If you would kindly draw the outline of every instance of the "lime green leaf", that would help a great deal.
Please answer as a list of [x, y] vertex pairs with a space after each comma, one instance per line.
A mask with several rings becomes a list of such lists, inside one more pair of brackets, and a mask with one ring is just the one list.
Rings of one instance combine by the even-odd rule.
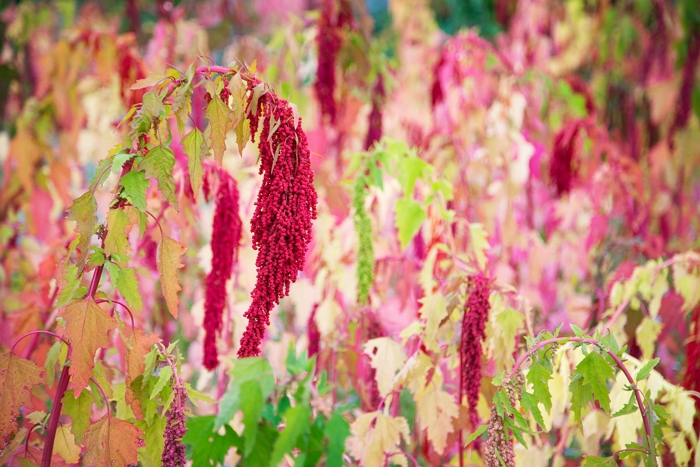
[[59, 356], [62, 352], [62, 347], [67, 347], [62, 341], [58, 340], [52, 345], [47, 354], [44, 366], [46, 370], [47, 376], [47, 380], [49, 387], [53, 386], [56, 371], [55, 366], [59, 359]]
[[139, 459], [142, 465], [147, 466], [159, 467], [162, 465], [161, 460], [164, 447], [164, 433], [167, 421], [167, 417], [156, 417], [150, 426], [145, 420], [137, 420], [134, 425], [145, 433], [142, 437], [145, 442], [145, 446], [138, 448]]
[[244, 457], [247, 457], [253, 449], [258, 429], [258, 423], [261, 417], [264, 402], [262, 392], [258, 380], [249, 380], [241, 386], [241, 395], [239, 407], [243, 414], [243, 419], [244, 429], [243, 433], [244, 447]]
[[105, 182], [108, 177], [110, 171], [106, 170], [110, 165], [114, 166], [114, 157], [107, 157], [107, 158], [100, 160], [95, 170], [95, 174], [89, 186], [89, 191], [93, 193], [98, 188]]
[[533, 394], [536, 400], [540, 401], [548, 412], [552, 407], [551, 396], [548, 385], [548, 382], [552, 377], [551, 373], [545, 368], [543, 364], [538, 361], [531, 365], [527, 375], [527, 381], [533, 385]]
[[96, 215], [97, 207], [97, 203], [95, 197], [91, 192], [87, 192], [73, 202], [68, 214], [67, 219], [72, 220], [77, 222], [75, 230], [79, 235], [79, 240], [76, 247], [80, 251], [77, 259], [78, 271], [78, 275], [82, 274], [85, 261], [89, 252], [89, 247], [95, 228], [98, 219]]
[[226, 149], [226, 133], [232, 129], [234, 123], [233, 118], [233, 113], [229, 107], [220, 99], [218, 95], [214, 94], [205, 111], [205, 116], [209, 121], [209, 125], [211, 129], [211, 145], [217, 165], [221, 165], [223, 159], [223, 155]]
[[482, 435], [482, 434], [486, 432], [488, 425], [484, 424], [480, 426], [474, 431], [474, 432], [470, 434], [468, 438], [465, 440], [464, 445], [465, 447]]
[[395, 207], [396, 215], [395, 224], [398, 230], [398, 237], [403, 251], [419, 231], [422, 224], [427, 217], [424, 209], [416, 201], [409, 199], [401, 199], [396, 202]]
[[638, 409], [634, 393], [630, 394], [630, 400], [618, 411], [613, 414], [612, 418], [633, 413]]
[[56, 308], [61, 308], [70, 302], [74, 297], [76, 291], [80, 285], [81, 281], [81, 277], [78, 274], [78, 265], [72, 264], [67, 266], [64, 272], [63, 279], [66, 282], [58, 296], [56, 304]]
[[584, 331], [579, 327], [573, 324], [570, 325], [570, 326], [576, 337], [582, 338], [584, 335]]
[[584, 380], [583, 392], [587, 390], [591, 391], [602, 408], [606, 413], [610, 413], [610, 404], [609, 391], [606, 384], [608, 379], [614, 379], [614, 374], [613, 370], [603, 357], [599, 354], [595, 352], [591, 352], [580, 362], [572, 374], [582, 376]]
[[636, 377], [636, 381], [641, 381], [645, 379], [650, 375], [652, 370], [657, 366], [660, 361], [659, 357], [654, 359], [647, 362], [639, 371]]
[[255, 445], [249, 456], [245, 457], [241, 463], [242, 466], [259, 467], [269, 467], [275, 443], [279, 436], [277, 429], [271, 426], [264, 424], [259, 427]]
[[121, 268], [126, 267], [128, 262], [130, 245], [127, 235], [131, 228], [131, 223], [129, 218], [122, 209], [111, 209], [108, 214], [107, 219], [107, 233], [105, 240], [104, 248], [106, 257], [114, 254], [118, 255], [119, 259], [115, 261]]
[[145, 213], [147, 207], [146, 196], [146, 192], [149, 186], [148, 180], [146, 180], [144, 172], [131, 170], [121, 178], [120, 183], [123, 189], [123, 194], [131, 203], [134, 207]]
[[277, 439], [275, 443], [271, 460], [270, 465], [275, 466], [283, 459], [284, 455], [288, 453], [295, 447], [300, 436], [307, 434], [310, 428], [310, 408], [304, 405], [299, 405], [287, 410], [283, 416], [285, 420], [285, 427]]
[[202, 183], [203, 176], [202, 157], [202, 144], [204, 140], [204, 136], [199, 129], [195, 128], [183, 138], [182, 143], [185, 153], [188, 157], [188, 167], [192, 188], [196, 199], [197, 199]]
[[180, 134], [184, 133], [185, 125], [192, 110], [191, 107], [191, 98], [193, 91], [190, 80], [185, 84], [180, 86], [174, 91], [173, 96], [172, 110], [176, 117], [178, 128]]
[[523, 391], [521, 403], [522, 407], [529, 411], [532, 415], [536, 422], [542, 429], [546, 429], [546, 428], [542, 414], [539, 408], [538, 402], [539, 402], [535, 396], [525, 391]]
[[173, 168], [175, 164], [175, 159], [173, 151], [165, 146], [160, 145], [151, 149], [146, 156], [140, 163], [140, 167], [144, 169], [147, 177], [156, 179], [160, 190], [165, 198], [175, 209], [179, 208], [175, 189], [176, 189], [172, 173]]
[[410, 197], [413, 193], [416, 180], [424, 177], [432, 173], [434, 169], [431, 165], [420, 158], [412, 155], [401, 159], [398, 165], [398, 178], [402, 188], [405, 197]]
[[137, 312], [141, 312], [143, 308], [142, 299], [138, 291], [138, 280], [136, 276], [134, 268], [122, 268], [117, 278], [116, 282], [116, 286], [120, 293], [125, 299], [130, 309]]
[[80, 442], [85, 431], [90, 424], [91, 411], [93, 403], [91, 394], [87, 391], [82, 391], [76, 400], [73, 389], [66, 391], [62, 400], [63, 404], [62, 408], [62, 412], [70, 417], [72, 421], [71, 430], [77, 441]]
[[617, 467], [617, 463], [616, 463], [614, 458], [612, 457], [603, 458], [594, 456], [584, 456], [584, 460], [582, 466], [583, 467]]
[[588, 406], [589, 402], [593, 402], [592, 391], [590, 387], [584, 383], [584, 379], [580, 374], [571, 379], [571, 382], [569, 386], [569, 390], [572, 394], [571, 403], [571, 411], [574, 413], [577, 423], [581, 424], [581, 411]]
[[346, 420], [339, 414], [335, 411], [331, 416], [324, 429], [325, 436], [329, 439], [325, 449], [326, 455], [326, 467], [343, 467], [343, 454], [345, 451], [345, 440], [350, 434], [350, 427]]
[[151, 400], [155, 398], [165, 386], [165, 385], [169, 383], [173, 373], [172, 368], [168, 365], [162, 368], [159, 373], [158, 379], [151, 392], [150, 398]]
[[242, 452], [243, 448], [242, 441], [229, 425], [224, 426], [226, 432], [222, 435], [213, 432], [214, 420], [215, 416], [207, 416], [189, 418], [186, 423], [187, 431], [182, 440], [182, 442], [192, 447], [191, 459], [196, 467], [202, 466], [223, 465], [225, 457], [231, 447], [236, 447], [238, 452]]

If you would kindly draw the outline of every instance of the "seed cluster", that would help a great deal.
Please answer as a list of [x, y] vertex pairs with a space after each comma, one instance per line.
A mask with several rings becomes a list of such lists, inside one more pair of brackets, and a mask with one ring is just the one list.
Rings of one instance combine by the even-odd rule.
[[[249, 92], [248, 100], [250, 128], [252, 136], [257, 131], [260, 117], [264, 121], [258, 144], [261, 162], [259, 172], [263, 177], [263, 182], [257, 197], [254, 214], [251, 220], [252, 246], [258, 252], [256, 262], [257, 275], [255, 287], [251, 294], [252, 302], [244, 316], [248, 318], [248, 324], [241, 340], [238, 357], [256, 356], [260, 354], [260, 347], [269, 319], [270, 312], [280, 299], [289, 293], [290, 284], [296, 280], [298, 272], [302, 270], [309, 243], [312, 237], [312, 220], [316, 218], [317, 194], [313, 185], [313, 176], [307, 139], [300, 118], [296, 124], [294, 114], [287, 101], [279, 98], [271, 92], [258, 95], [257, 109], [250, 108], [253, 104], [253, 92]], [[252, 91], [259, 82], [250, 79], [247, 90]]]
[[575, 174], [573, 168], [576, 137], [579, 131], [580, 127], [578, 120], [570, 123], [557, 133], [554, 140], [552, 159], [550, 167], [550, 176], [556, 190], [558, 197], [569, 192], [571, 188], [572, 180]]
[[[499, 416], [495, 406], [491, 408], [491, 413], [488, 424], [488, 439], [484, 454], [485, 465], [489, 467], [502, 467], [500, 460], [501, 458], [507, 467], [515, 467], [515, 456], [513, 447], [512, 438], [507, 436], [503, 418]], [[522, 397], [522, 388], [525, 382], [525, 378], [521, 370], [512, 379], [505, 377], [502, 383], [511, 404], [513, 407]]]
[[469, 416], [472, 427], [479, 427], [480, 421], [477, 411], [482, 375], [482, 342], [486, 337], [485, 328], [490, 308], [489, 296], [490, 292], [489, 280], [483, 272], [469, 277], [471, 292], [464, 306], [460, 351], [462, 387], [466, 396], [469, 406]]
[[205, 314], [203, 324], [205, 331], [203, 364], [208, 370], [212, 370], [218, 366], [219, 361], [216, 340], [223, 327], [223, 313], [227, 299], [226, 284], [231, 276], [233, 266], [237, 258], [238, 248], [241, 240], [242, 224], [239, 213], [239, 195], [235, 180], [223, 170], [219, 170], [219, 185], [216, 197], [216, 208], [213, 223], [213, 228], [211, 244], [212, 254], [212, 267], [206, 279]]
[[331, 123], [335, 123], [337, 109], [334, 94], [336, 83], [335, 66], [340, 45], [340, 38], [338, 29], [333, 18], [333, 2], [330, 0], [325, 0], [318, 25], [317, 45], [318, 49], [318, 63], [316, 80], [314, 84], [315, 93], [321, 107], [321, 111], [322, 115], [330, 119]]
[[187, 399], [187, 391], [181, 381], [173, 374], [171, 381], [174, 393], [174, 397], [169, 411], [165, 430], [163, 435], [165, 440], [163, 453], [161, 458], [163, 467], [184, 467], [186, 464], [185, 451], [185, 445], [180, 441], [186, 433], [186, 427], [185, 423], [186, 419], [185, 411]]
[[372, 92], [372, 108], [368, 118], [368, 129], [365, 140], [365, 150], [369, 150], [373, 144], [381, 139], [383, 133], [382, 120], [382, 114], [385, 95], [385, 91], [383, 77], [380, 72], [377, 77]]

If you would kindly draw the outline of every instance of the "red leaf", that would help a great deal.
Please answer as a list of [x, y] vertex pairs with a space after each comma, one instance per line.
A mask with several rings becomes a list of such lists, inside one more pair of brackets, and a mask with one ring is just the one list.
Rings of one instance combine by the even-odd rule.
[[0, 439], [17, 430], [16, 417], [20, 414], [20, 406], [31, 407], [31, 390], [33, 386], [44, 382], [45, 376], [45, 370], [32, 362], [9, 352], [0, 356], [0, 393]]
[[100, 420], [90, 426], [83, 437], [86, 448], [83, 464], [95, 467], [120, 467], [137, 463], [137, 449], [139, 445], [139, 440], [143, 432], [130, 423], [109, 415], [105, 414]]

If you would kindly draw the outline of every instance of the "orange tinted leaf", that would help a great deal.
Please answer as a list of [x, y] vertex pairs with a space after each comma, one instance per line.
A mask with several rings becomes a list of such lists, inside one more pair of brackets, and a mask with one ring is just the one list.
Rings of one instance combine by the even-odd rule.
[[147, 335], [142, 329], [136, 329], [128, 339], [128, 343], [126, 359], [126, 372], [127, 374], [126, 385], [130, 386], [133, 380], [140, 375], [144, 373], [145, 369], [145, 355], [150, 352], [152, 346], [162, 340], [155, 334]]
[[179, 258], [186, 252], [186, 247], [173, 239], [164, 235], [162, 240], [158, 248], [157, 259], [157, 267], [161, 277], [161, 286], [169, 311], [175, 319], [178, 315], [178, 307], [179, 301], [177, 293], [181, 290], [177, 277], [177, 269], [184, 267]]
[[74, 302], [62, 310], [59, 315], [66, 320], [65, 336], [70, 342], [72, 347], [70, 358], [71, 362], [70, 369], [75, 396], [79, 396], [83, 388], [87, 386], [89, 379], [93, 374], [95, 352], [100, 348], [109, 346], [108, 332], [117, 327], [117, 321], [98, 306], [91, 297]]
[[84, 442], [87, 449], [82, 464], [97, 467], [120, 467], [137, 463], [137, 451], [139, 439], [143, 432], [130, 423], [109, 415], [105, 414], [100, 420], [90, 426], [85, 433]]
[[31, 406], [31, 391], [33, 386], [44, 382], [45, 376], [45, 370], [34, 363], [8, 352], [0, 356], [0, 400], [0, 437], [4, 437], [15, 431], [17, 425], [15, 421], [20, 412], [20, 406]]
[[87, 192], [80, 197], [74, 200], [67, 217], [68, 220], [72, 220], [77, 222], [75, 230], [80, 235], [77, 247], [79, 254], [77, 261], [78, 267], [78, 276], [82, 273], [85, 260], [89, 251], [89, 247], [94, 230], [98, 219], [96, 215], [97, 207], [97, 203], [94, 196], [91, 192]]

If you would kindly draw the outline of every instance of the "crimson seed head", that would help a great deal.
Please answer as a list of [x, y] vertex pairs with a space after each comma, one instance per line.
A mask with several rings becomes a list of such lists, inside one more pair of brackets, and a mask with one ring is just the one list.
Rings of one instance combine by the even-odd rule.
[[375, 142], [380, 140], [382, 136], [382, 111], [385, 94], [382, 74], [378, 74], [372, 93], [372, 108], [368, 118], [368, 130], [365, 141], [365, 150], [369, 150]]
[[554, 142], [552, 160], [550, 168], [550, 176], [556, 188], [557, 196], [570, 192], [572, 179], [574, 175], [573, 165], [574, 161], [575, 142], [580, 126], [578, 120], [568, 124], [556, 134]]
[[186, 417], [185, 412], [187, 397], [187, 391], [180, 381], [173, 375], [171, 381], [175, 395], [170, 408], [164, 433], [164, 448], [162, 456], [162, 467], [183, 467], [186, 465], [185, 452], [185, 445], [180, 441], [186, 435]]
[[203, 325], [205, 332], [203, 365], [211, 371], [218, 365], [218, 355], [216, 343], [216, 335], [221, 332], [223, 324], [222, 317], [227, 298], [226, 283], [231, 276], [233, 265], [237, 258], [238, 247], [240, 243], [242, 223], [239, 214], [239, 196], [235, 182], [225, 171], [219, 170], [219, 186], [216, 196], [216, 209], [214, 217], [211, 246], [212, 252], [212, 267], [206, 279], [205, 313]]
[[490, 309], [489, 295], [490, 293], [489, 280], [483, 272], [469, 277], [471, 292], [465, 304], [462, 325], [460, 352], [462, 386], [469, 405], [469, 416], [472, 428], [478, 427], [480, 420], [476, 410], [479, 397], [482, 374], [482, 341], [486, 338], [485, 327]]
[[315, 93], [321, 107], [321, 113], [330, 119], [331, 123], [334, 123], [336, 118], [336, 103], [334, 99], [334, 92], [336, 83], [335, 66], [338, 52], [340, 48], [340, 39], [337, 27], [335, 26], [332, 18], [333, 2], [329, 0], [326, 0], [319, 19], [317, 40], [318, 52], [318, 63], [316, 80], [314, 84]]
[[[256, 263], [257, 275], [256, 284], [251, 294], [252, 302], [245, 315], [248, 319], [248, 324], [241, 340], [238, 357], [256, 356], [260, 354], [260, 344], [264, 336], [270, 312], [280, 299], [289, 293], [290, 284], [296, 280], [298, 271], [303, 269], [306, 252], [312, 236], [312, 220], [316, 218], [317, 194], [313, 185], [313, 176], [307, 139], [301, 125], [301, 118], [295, 128], [295, 117], [287, 102], [268, 92], [259, 98], [257, 112], [250, 112], [251, 135], [257, 129], [259, 118], [263, 118], [263, 126], [258, 144], [261, 163], [259, 171], [264, 177], [255, 205], [255, 210], [251, 221], [252, 245], [258, 252]], [[249, 84], [249, 90], [253, 89], [258, 83], [253, 79]], [[279, 124], [273, 132], [271, 120]]]

